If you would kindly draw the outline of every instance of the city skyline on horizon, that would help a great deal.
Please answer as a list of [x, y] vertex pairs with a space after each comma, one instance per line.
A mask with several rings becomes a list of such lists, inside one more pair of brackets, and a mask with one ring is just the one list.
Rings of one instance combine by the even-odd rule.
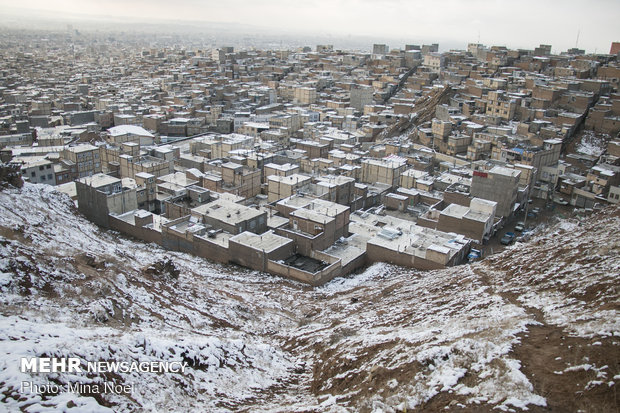
[[[576, 1], [537, 3], [532, 0], [527, 0], [518, 7], [511, 6], [507, 1], [498, 0], [493, 2], [478, 0], [465, 4], [454, 0], [443, 0], [430, 6], [424, 2], [395, 0], [387, 0], [379, 4], [366, 0], [339, 0], [329, 4], [324, 0], [315, 0], [295, 6], [281, 0], [268, 0], [257, 4], [239, 0], [231, 0], [225, 3], [212, 1], [178, 0], [171, 9], [169, 1], [157, 0], [149, 2], [142, 0], [125, 3], [115, 0], [103, 4], [70, 0], [57, 1], [52, 11], [43, 0], [25, 0], [18, 8], [6, 0], [0, 0], [0, 8], [5, 16], [4, 25], [12, 17], [28, 14], [74, 24], [77, 29], [87, 30], [78, 25], [80, 21], [99, 20], [126, 25], [170, 22], [174, 24], [193, 23], [199, 32], [201, 22], [238, 28], [240, 33], [254, 31], [271, 35], [331, 38], [345, 43], [353, 38], [374, 38], [376, 42], [403, 47], [407, 43], [439, 42], [441, 50], [466, 47], [468, 43], [481, 43], [488, 46], [503, 45], [513, 49], [532, 49], [540, 44], [550, 44], [554, 54], [576, 47], [591, 53], [608, 53], [612, 42], [620, 41], [620, 30], [615, 22], [620, 14], [620, 2], [601, 0], [596, 4], [605, 7], [605, 13]], [[526, 21], [526, 30], [519, 31]], [[13, 21], [16, 25], [29, 22]], [[377, 18], [382, 11], [385, 17]], [[508, 9], [511, 14], [503, 15]]]

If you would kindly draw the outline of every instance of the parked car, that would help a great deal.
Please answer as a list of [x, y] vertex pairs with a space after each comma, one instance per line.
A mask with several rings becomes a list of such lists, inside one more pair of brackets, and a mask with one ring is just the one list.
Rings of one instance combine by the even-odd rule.
[[560, 204], [565, 206], [569, 204], [570, 203], [563, 198], [555, 197], [554, 197], [553, 201], [556, 203]]
[[472, 248], [470, 251], [470, 252], [467, 257], [469, 262], [472, 262], [478, 260], [482, 258], [482, 252], [481, 250]]
[[536, 207], [532, 209], [532, 213], [533, 212], [538, 215], [539, 213], [540, 215], [541, 209], [538, 207]]
[[519, 242], [524, 242], [529, 240], [532, 234], [532, 232], [528, 230], [524, 230], [521, 234], [521, 235], [516, 238], [516, 241]]
[[515, 231], [519, 232], [523, 232], [525, 228], [525, 223], [523, 221], [519, 221], [515, 226]]
[[504, 245], [510, 245], [515, 239], [515, 234], [512, 232], [506, 232], [502, 238], [500, 239], [500, 243]]

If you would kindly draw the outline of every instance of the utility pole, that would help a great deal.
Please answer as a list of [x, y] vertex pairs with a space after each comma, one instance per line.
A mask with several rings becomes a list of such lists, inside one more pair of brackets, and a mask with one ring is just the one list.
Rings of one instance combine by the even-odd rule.
[[578, 48], [578, 42], [580, 33], [580, 29], [578, 29], [577, 37], [576, 39], [575, 48]]

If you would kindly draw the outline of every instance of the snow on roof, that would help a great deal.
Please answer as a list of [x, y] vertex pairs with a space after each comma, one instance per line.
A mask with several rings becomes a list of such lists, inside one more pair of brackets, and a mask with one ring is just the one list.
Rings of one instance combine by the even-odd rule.
[[434, 244], [431, 244], [427, 249], [438, 252], [442, 254], [447, 255], [451, 252], [450, 248], [447, 247]]
[[84, 177], [77, 180], [82, 183], [90, 186], [94, 188], [98, 188], [112, 184], [116, 183], [121, 182], [121, 179], [117, 178], [102, 173], [98, 173], [91, 176]]
[[139, 126], [133, 125], [119, 125], [108, 129], [108, 131], [112, 137], [127, 135], [135, 135], [149, 137], [154, 137], [154, 135], [149, 132], [145, 129]]
[[514, 177], [518, 176], [521, 172], [518, 170], [513, 169], [499, 166], [494, 166], [489, 172], [493, 174], [497, 174], [502, 175]]
[[251, 232], [245, 231], [230, 238], [230, 241], [245, 245], [258, 250], [263, 250], [266, 254], [293, 242], [291, 239], [277, 235], [270, 231], [264, 233], [259, 235]]

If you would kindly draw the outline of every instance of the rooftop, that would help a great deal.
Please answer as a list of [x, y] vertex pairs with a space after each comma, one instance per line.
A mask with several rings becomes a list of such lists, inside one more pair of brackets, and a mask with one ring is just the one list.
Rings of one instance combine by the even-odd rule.
[[108, 129], [108, 131], [112, 137], [127, 135], [134, 135], [148, 137], [154, 137], [154, 135], [149, 132], [145, 129], [139, 126], [133, 125], [118, 125], [120, 126], [115, 126]]
[[301, 208], [294, 211], [290, 215], [291, 217], [295, 217], [303, 219], [317, 223], [324, 224], [324, 225], [335, 220], [333, 217], [305, 208]]
[[192, 209], [193, 213], [202, 216], [208, 216], [213, 219], [233, 225], [252, 219], [264, 214], [265, 212], [252, 208], [247, 207], [224, 199], [219, 199]]
[[287, 176], [283, 176], [271, 175], [268, 178], [269, 181], [272, 181], [292, 185], [301, 182], [311, 181], [311, 177], [295, 173], [291, 175]]
[[185, 173], [180, 172], [176, 172], [171, 174], [165, 175], [158, 178], [157, 179], [158, 184], [160, 185], [164, 183], [168, 183], [178, 185], [182, 187], [185, 187], [197, 184], [199, 183], [199, 181], [188, 178]]
[[230, 238], [230, 240], [268, 253], [293, 242], [291, 239], [277, 235], [271, 231], [269, 231], [259, 235], [251, 232], [246, 231]]
[[489, 172], [489, 173], [511, 177], [518, 177], [520, 173], [520, 171], [515, 169], [498, 166], [494, 166]]
[[113, 184], [117, 183], [121, 183], [121, 179], [117, 178], [102, 173], [98, 173], [91, 176], [85, 177], [78, 179], [78, 182], [85, 184], [94, 188], [99, 188]]
[[98, 150], [98, 147], [88, 144], [82, 144], [78, 145], [65, 148], [65, 150], [75, 153], [87, 152], [88, 151]]
[[[390, 216], [381, 216], [373, 214], [352, 214], [350, 231], [357, 233], [366, 238], [367, 242], [400, 252], [426, 259], [426, 250], [430, 249], [438, 252], [442, 251], [447, 254], [449, 259], [467, 245], [468, 241], [463, 235], [448, 233], [418, 226], [414, 222]], [[381, 231], [396, 235], [392, 237], [378, 236]]]

